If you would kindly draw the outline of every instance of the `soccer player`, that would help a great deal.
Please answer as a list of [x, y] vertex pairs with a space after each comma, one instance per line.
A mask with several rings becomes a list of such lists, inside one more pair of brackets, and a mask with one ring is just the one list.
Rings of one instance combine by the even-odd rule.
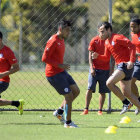
[[[71, 25], [70, 21], [63, 20], [59, 23], [58, 28], [58, 32], [51, 37], [48, 41], [45, 48], [42, 58], [42, 61], [46, 63], [46, 67], [45, 71], [48, 82], [54, 87], [59, 94], [64, 96], [64, 100], [60, 108], [54, 112], [54, 116], [55, 116], [62, 122], [64, 122], [64, 127], [69, 128], [75, 128], [78, 126], [72, 122], [71, 117], [72, 103], [75, 98], [79, 95], [80, 91], [77, 85], [73, 79], [66, 71], [70, 69], [70, 65], [68, 64], [64, 64], [63, 61], [65, 50], [65, 48], [64, 39], [67, 38], [70, 32]], [[65, 117], [65, 121], [63, 118], [63, 109], [64, 107]]]
[[[104, 45], [106, 37], [105, 39], [103, 35], [103, 32], [100, 31], [100, 24], [98, 28], [99, 35], [96, 36], [92, 38], [91, 42], [90, 42], [88, 50], [89, 50], [89, 62], [90, 68], [88, 80], [88, 89], [86, 93], [85, 102], [86, 107], [81, 115], [85, 115], [88, 114], [88, 110], [90, 102], [92, 97], [92, 93], [96, 93], [95, 92], [97, 81], [99, 84], [99, 91], [100, 95], [99, 96], [99, 108], [98, 115], [102, 115], [102, 110], [104, 103], [106, 95], [104, 94], [110, 92], [107, 86], [106, 87], [106, 82], [109, 77], [110, 61], [111, 60], [105, 61], [107, 62], [102, 61], [97, 58], [98, 59], [92, 59], [92, 53], [95, 52], [96, 52], [102, 55], [103, 54], [104, 54], [105, 47]], [[110, 65], [113, 66], [113, 64]]]
[[[13, 52], [10, 48], [3, 44], [2, 40], [3, 36], [2, 32], [0, 32], [0, 97], [1, 97], [1, 93], [5, 91], [8, 88], [10, 80], [9, 74], [10, 75], [18, 71], [19, 70], [19, 66], [17, 62], [17, 60]], [[24, 101], [22, 99], [18, 101], [13, 101], [2, 99], [0, 98], [0, 106], [4, 106], [9, 105], [16, 106], [18, 108], [20, 116], [21, 115], [23, 114], [23, 107]]]
[[[131, 94], [131, 79], [133, 71], [133, 67], [135, 60], [136, 49], [134, 45], [131, 42], [131, 41], [124, 36], [119, 34], [113, 34], [112, 31], [112, 27], [110, 23], [106, 22], [104, 22], [100, 28], [101, 31], [104, 31], [104, 35], [107, 36], [107, 40], [105, 42], [105, 51], [104, 55], [101, 55], [95, 52], [92, 55], [95, 60], [97, 58], [103, 61], [107, 61], [110, 59], [111, 53], [114, 58], [117, 65], [117, 69], [114, 72], [109, 78], [106, 83], [108, 87], [123, 103], [123, 108], [120, 114], [122, 114], [126, 112], [132, 105], [126, 98], [126, 97], [135, 105], [140, 109], [140, 103], [137, 98], [134, 94]], [[119, 82], [120, 82], [120, 88], [115, 84]], [[120, 89], [121, 87], [121, 91]]]
[[[131, 35], [132, 42], [136, 47], [136, 57], [137, 59], [134, 66], [134, 70], [133, 72], [131, 85], [132, 93], [133, 93], [137, 96], [139, 101], [140, 101], [140, 98], [138, 88], [136, 84], [136, 81], [139, 80], [140, 80], [140, 19], [136, 18], [135, 18], [133, 19], [132, 19], [130, 23]], [[139, 112], [138, 107], [135, 111], [136, 116]]]

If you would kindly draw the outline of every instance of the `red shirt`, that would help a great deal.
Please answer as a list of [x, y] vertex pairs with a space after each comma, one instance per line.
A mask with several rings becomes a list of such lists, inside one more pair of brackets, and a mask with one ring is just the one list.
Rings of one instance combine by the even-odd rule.
[[63, 64], [63, 60], [65, 51], [65, 47], [64, 40], [59, 39], [57, 35], [58, 34], [56, 34], [52, 36], [48, 41], [45, 48], [44, 52], [42, 56], [42, 61], [46, 63], [46, 65], [45, 72], [47, 77], [50, 77], [56, 75], [56, 74], [64, 71], [65, 70], [60, 68], [59, 69], [58, 64]]
[[121, 62], [126, 62], [130, 61], [131, 62], [135, 62], [136, 49], [134, 45], [133, 45], [129, 39], [122, 35], [118, 34], [112, 34], [112, 37], [111, 38], [106, 40], [105, 43], [105, 51], [104, 55], [99, 55], [98, 58], [105, 61], [109, 60], [112, 53], [113, 58], [114, 57], [116, 64], [123, 63]]
[[[6, 46], [4, 46], [0, 51], [0, 73], [2, 73], [6, 71], [9, 71], [11, 69], [11, 65], [17, 63], [17, 60], [12, 50]], [[8, 76], [6, 76], [1, 79], [0, 80], [0, 81], [9, 82], [10, 82], [10, 77]]]
[[[132, 42], [136, 47], [136, 52], [139, 53], [140, 53], [140, 32], [137, 34], [131, 33]], [[138, 56], [138, 61], [140, 61], [140, 56]]]
[[[93, 38], [90, 43], [89, 46], [88, 50], [91, 51], [99, 53], [97, 54], [103, 55], [104, 54], [105, 46], [105, 40], [100, 40], [102, 39], [98, 36], [97, 36]], [[101, 60], [97, 58], [98, 59], [93, 59], [93, 68], [104, 70], [109, 70], [110, 63], [109, 59], [108, 61], [101, 61]]]

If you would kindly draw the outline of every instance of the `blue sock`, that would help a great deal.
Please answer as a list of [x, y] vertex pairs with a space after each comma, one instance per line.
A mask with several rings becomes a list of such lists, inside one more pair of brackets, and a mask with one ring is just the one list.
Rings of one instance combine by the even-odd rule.
[[65, 119], [66, 120], [67, 120], [68, 108], [68, 104], [65, 104], [64, 107]]

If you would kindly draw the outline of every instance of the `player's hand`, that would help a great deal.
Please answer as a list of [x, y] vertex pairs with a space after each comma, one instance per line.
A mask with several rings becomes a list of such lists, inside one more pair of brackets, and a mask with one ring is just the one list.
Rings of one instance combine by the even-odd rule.
[[59, 64], [58, 67], [65, 70], [70, 70], [70, 65], [68, 64]]
[[132, 62], [127, 62], [127, 69], [132, 69], [134, 65], [134, 63]]
[[95, 76], [96, 72], [95, 73], [95, 69], [92, 68], [90, 71], [91, 75], [94, 76]]
[[0, 74], [0, 79], [6, 76], [4, 75], [6, 74], [0, 73]]
[[97, 59], [97, 58], [99, 54], [95, 52], [91, 54], [92, 59]]

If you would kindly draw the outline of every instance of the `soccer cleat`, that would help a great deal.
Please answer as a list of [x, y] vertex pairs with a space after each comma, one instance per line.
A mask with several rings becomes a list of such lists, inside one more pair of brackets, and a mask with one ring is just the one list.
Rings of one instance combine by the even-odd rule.
[[84, 109], [84, 111], [79, 115], [87, 115], [88, 113], [88, 109]]
[[135, 114], [138, 115], [139, 113], [139, 109], [137, 107], [135, 110]]
[[19, 102], [20, 103], [18, 107], [17, 107], [19, 111], [19, 115], [22, 115], [23, 114], [23, 110], [24, 100], [22, 99], [20, 99]]
[[132, 103], [127, 104], [129, 105], [124, 104], [121, 112], [120, 111], [120, 115], [121, 115], [128, 111], [133, 105]]
[[63, 114], [62, 115], [58, 114], [57, 110], [53, 112], [53, 116], [55, 116], [58, 120], [59, 118], [59, 120], [63, 125], [65, 122]]
[[64, 126], [66, 128], [77, 128], [79, 127], [75, 124], [73, 123], [75, 122], [72, 122], [68, 124], [65, 123]]
[[103, 115], [102, 111], [98, 111], [98, 115]]

